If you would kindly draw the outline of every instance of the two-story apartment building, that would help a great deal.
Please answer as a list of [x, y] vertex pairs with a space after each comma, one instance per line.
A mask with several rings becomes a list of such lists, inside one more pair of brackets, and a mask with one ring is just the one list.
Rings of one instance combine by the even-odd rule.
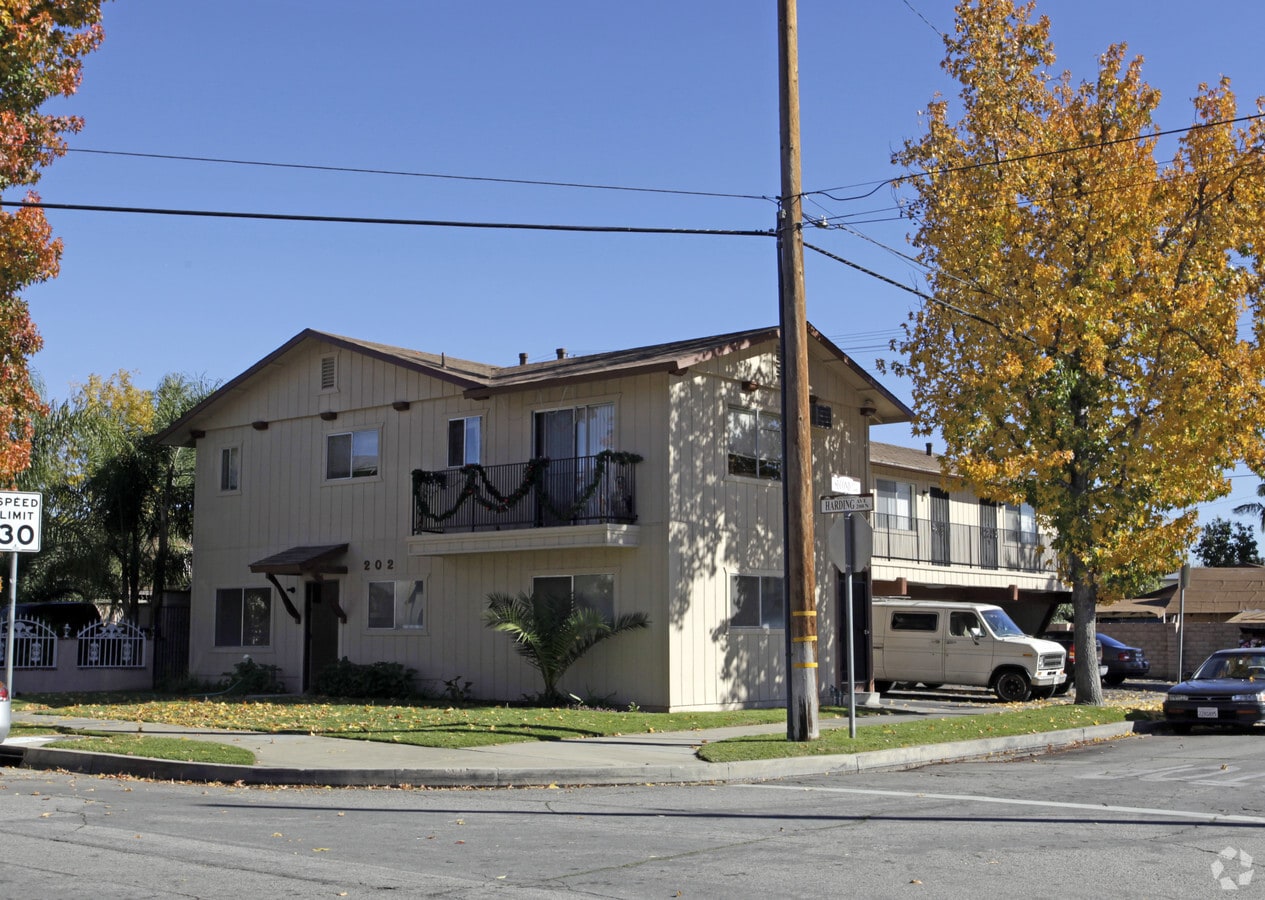
[[1070, 591], [1057, 579], [1057, 563], [1049, 535], [1042, 533], [1031, 506], [1000, 504], [982, 499], [955, 478], [944, 478], [940, 457], [932, 453], [929, 444], [925, 451], [872, 441], [870, 455], [875, 501], [872, 582], [873, 596], [989, 602], [1003, 606], [1028, 633], [1040, 633], [1055, 605], [1070, 601]]
[[[645, 611], [651, 626], [602, 645], [567, 672], [560, 687], [580, 696], [675, 710], [780, 704], [785, 699], [780, 398], [777, 331], [774, 327], [599, 354], [496, 366], [305, 330], [218, 390], [161, 436], [168, 443], [197, 446], [190, 672], [215, 679], [246, 655], [279, 667], [290, 690], [306, 690], [321, 667], [344, 656], [354, 662], [397, 661], [417, 670], [419, 685], [436, 691], [453, 678], [470, 682], [473, 696], [511, 700], [538, 692], [541, 684], [504, 635], [485, 628], [482, 617], [491, 592], [566, 591], [610, 614]], [[812, 329], [810, 364], [814, 487], [825, 494], [837, 475], [868, 483], [868, 423], [907, 421], [911, 411], [844, 353]], [[826, 557], [827, 516], [817, 519], [819, 678], [824, 694], [840, 682], [838, 574]]]

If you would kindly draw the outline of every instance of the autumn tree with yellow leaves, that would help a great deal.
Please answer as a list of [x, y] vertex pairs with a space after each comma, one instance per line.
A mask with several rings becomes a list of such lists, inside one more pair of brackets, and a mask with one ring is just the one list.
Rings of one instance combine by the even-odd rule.
[[1095, 79], [1076, 83], [1068, 73], [1055, 74], [1048, 19], [1006, 0], [960, 2], [943, 67], [962, 87], [957, 102], [937, 97], [926, 110], [926, 133], [893, 156], [914, 196], [905, 211], [918, 227], [912, 241], [929, 270], [930, 299], [908, 321], [893, 371], [911, 378], [918, 433], [939, 430], [946, 444], [945, 463], [987, 498], [1031, 504], [1053, 532], [1061, 576], [1071, 586], [1074, 604], [1077, 703], [1103, 702], [1094, 659], [1096, 603], [1125, 595], [1150, 578], [1176, 569], [1197, 531], [1192, 505], [1229, 493], [1226, 470], [1242, 460], [1259, 470], [1265, 457], [1262, 435], [1265, 244], [1265, 139], [1261, 101], [1242, 114], [1227, 78], [1200, 87], [1193, 99], [1193, 121], [1176, 135], [1163, 136], [1154, 116], [1161, 96], [1142, 79], [1142, 62], [1119, 43], [1103, 52]]
[[[80, 130], [80, 118], [42, 114], [39, 110], [50, 97], [74, 95], [80, 82], [82, 58], [101, 43], [101, 0], [0, 0], [0, 197], [14, 188], [28, 187], [38, 182], [42, 169], [66, 151], [62, 135]], [[34, 417], [44, 408], [30, 377], [29, 358], [40, 349], [42, 343], [21, 293], [27, 287], [56, 277], [62, 248], [39, 209], [25, 206], [14, 211], [0, 210], [0, 487], [10, 487], [29, 462]], [[38, 200], [31, 191], [24, 198]]]

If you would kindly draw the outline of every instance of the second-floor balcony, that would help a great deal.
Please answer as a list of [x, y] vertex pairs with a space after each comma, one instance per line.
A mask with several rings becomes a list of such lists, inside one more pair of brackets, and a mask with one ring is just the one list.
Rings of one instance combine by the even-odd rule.
[[977, 526], [879, 513], [874, 516], [872, 554], [874, 559], [991, 570], [1050, 573], [1057, 569], [1057, 558], [1046, 535], [992, 526]]
[[595, 455], [565, 459], [536, 458], [522, 463], [487, 466], [472, 465], [436, 471], [414, 470], [413, 475], [413, 535], [445, 534], [537, 528], [618, 524], [630, 525], [636, 522], [635, 465], [642, 459], [635, 454], [606, 451]]

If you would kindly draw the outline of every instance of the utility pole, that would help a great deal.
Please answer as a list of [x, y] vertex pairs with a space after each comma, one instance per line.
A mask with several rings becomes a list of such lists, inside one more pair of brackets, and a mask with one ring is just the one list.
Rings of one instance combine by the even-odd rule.
[[808, 339], [803, 264], [801, 174], [796, 0], [778, 0], [781, 175], [778, 230], [780, 286], [779, 308], [782, 380], [783, 474], [785, 589], [788, 597], [787, 738], [794, 742], [819, 738], [819, 707], [817, 677], [817, 634], [811, 438], [809, 420]]

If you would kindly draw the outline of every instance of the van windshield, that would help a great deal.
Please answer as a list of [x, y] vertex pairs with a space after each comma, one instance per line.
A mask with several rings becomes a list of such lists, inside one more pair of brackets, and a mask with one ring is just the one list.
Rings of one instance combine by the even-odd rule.
[[979, 612], [995, 636], [1000, 638], [1020, 636], [1026, 635], [1002, 609], [986, 609]]

